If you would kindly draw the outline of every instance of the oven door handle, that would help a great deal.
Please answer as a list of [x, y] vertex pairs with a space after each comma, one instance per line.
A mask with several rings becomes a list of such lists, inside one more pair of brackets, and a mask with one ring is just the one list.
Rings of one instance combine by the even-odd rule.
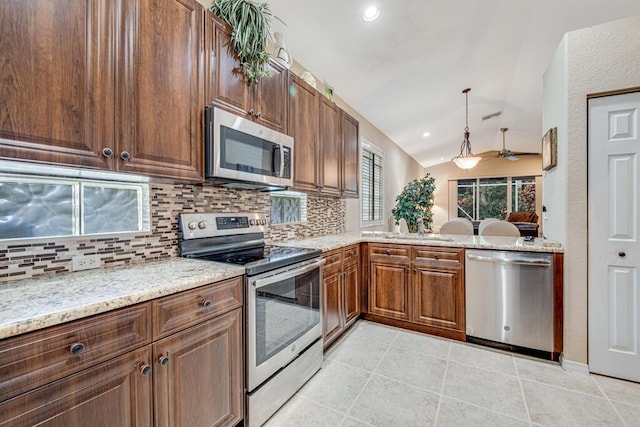
[[324, 258], [309, 264], [294, 269], [279, 273], [266, 277], [254, 280], [251, 282], [252, 286], [256, 289], [284, 280], [300, 275], [313, 270], [320, 267], [325, 264], [326, 260]]

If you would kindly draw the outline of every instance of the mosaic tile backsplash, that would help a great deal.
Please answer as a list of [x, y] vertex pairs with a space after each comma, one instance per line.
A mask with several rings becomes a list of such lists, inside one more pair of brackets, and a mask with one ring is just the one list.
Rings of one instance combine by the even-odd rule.
[[[205, 184], [166, 184], [152, 183], [150, 196], [151, 206], [151, 232], [114, 237], [109, 236], [50, 239], [34, 241], [25, 240], [0, 243], [0, 283], [27, 278], [42, 274], [52, 274], [71, 271], [71, 259], [76, 256], [100, 255], [102, 266], [108, 267], [178, 256], [178, 215], [182, 213], [217, 212], [255, 212], [270, 217], [270, 194], [249, 190], [233, 190]], [[271, 226], [266, 236], [268, 243], [286, 240], [289, 232], [294, 232], [296, 238], [314, 237], [345, 232], [346, 204], [344, 200], [309, 196], [307, 204], [307, 223], [277, 224]]]

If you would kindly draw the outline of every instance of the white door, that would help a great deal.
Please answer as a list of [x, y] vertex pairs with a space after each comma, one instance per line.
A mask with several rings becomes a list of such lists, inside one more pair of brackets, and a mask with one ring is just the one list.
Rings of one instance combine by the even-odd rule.
[[590, 99], [589, 104], [588, 177], [588, 190], [589, 268], [588, 273], [589, 327], [589, 369], [593, 372], [640, 382], [640, 291], [638, 279], [638, 268], [640, 264], [640, 244], [638, 240], [639, 216], [638, 206], [639, 190], [638, 157], [640, 153], [640, 138], [638, 134], [640, 107], [640, 92]]

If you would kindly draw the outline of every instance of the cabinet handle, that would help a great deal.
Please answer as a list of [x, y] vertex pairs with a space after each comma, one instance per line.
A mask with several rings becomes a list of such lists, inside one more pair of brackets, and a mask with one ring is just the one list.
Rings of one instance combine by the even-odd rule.
[[405, 267], [406, 273], [410, 273], [411, 269], [407, 267], [406, 269]]
[[113, 153], [113, 150], [110, 148], [104, 148], [102, 151], [102, 155], [107, 158], [112, 157]]
[[84, 344], [80, 343], [72, 343], [70, 347], [70, 353], [73, 355], [79, 355], [84, 352], [85, 348]]
[[386, 252], [387, 255], [391, 255], [391, 250], [387, 249]]
[[329, 261], [334, 262], [336, 261], [336, 256], [331, 257], [331, 260]]
[[256, 112], [255, 111], [254, 109], [250, 109], [247, 113], [248, 115], [253, 116], [254, 116]]
[[125, 151], [121, 152], [120, 156], [122, 160], [129, 160], [131, 156], [129, 152]]
[[259, 119], [262, 117], [262, 113], [260, 112], [259, 112], [255, 114], [255, 116], [258, 120]]
[[212, 302], [209, 300], [205, 300], [202, 302], [202, 306], [205, 308], [210, 308], [212, 306]]
[[439, 254], [438, 253], [434, 253], [433, 255], [435, 259], [439, 259]]
[[161, 366], [166, 367], [169, 363], [170, 360], [168, 356], [161, 355], [158, 360]]
[[413, 271], [415, 275], [417, 273], [417, 269], [414, 268]]
[[152, 369], [152, 367], [151, 366], [147, 364], [143, 364], [140, 368], [140, 371], [143, 376], [147, 376], [151, 373]]

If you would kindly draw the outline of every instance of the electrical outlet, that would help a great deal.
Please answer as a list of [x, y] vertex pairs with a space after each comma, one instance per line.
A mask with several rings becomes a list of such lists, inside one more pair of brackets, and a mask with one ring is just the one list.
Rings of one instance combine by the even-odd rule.
[[295, 232], [293, 231], [288, 231], [287, 234], [287, 238], [290, 239], [295, 238]]
[[100, 255], [87, 255], [85, 256], [79, 255], [72, 258], [72, 271], [77, 271], [93, 269], [99, 268], [101, 266]]

